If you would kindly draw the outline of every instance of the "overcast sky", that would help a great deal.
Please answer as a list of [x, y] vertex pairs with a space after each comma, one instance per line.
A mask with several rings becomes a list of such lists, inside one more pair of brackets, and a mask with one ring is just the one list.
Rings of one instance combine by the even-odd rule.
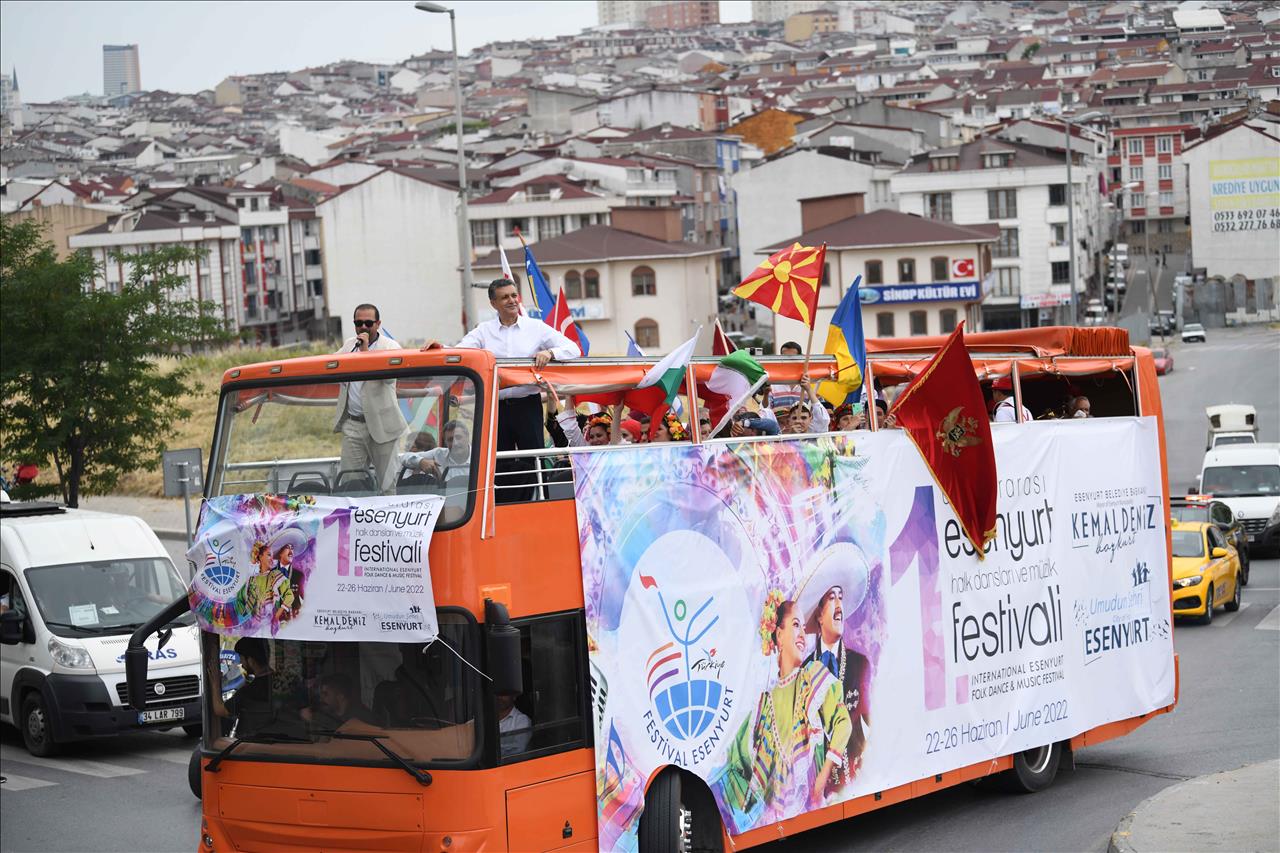
[[[139, 44], [142, 87], [189, 93], [211, 88], [230, 74], [296, 70], [343, 59], [393, 62], [430, 48], [449, 49], [448, 17], [415, 11], [411, 0], [324, 2], [204, 2], [200, 0], [161, 2], [51, 2], [47, 0], [0, 1], [0, 65], [6, 73], [16, 69], [24, 102], [41, 102], [83, 92], [102, 94], [102, 44]], [[594, 0], [529, 0], [525, 2], [490, 2], [466, 0], [456, 3], [460, 48], [463, 52], [493, 40], [572, 35], [598, 22]], [[749, 0], [733, 0], [721, 3], [722, 21], [742, 21], [750, 19]]]

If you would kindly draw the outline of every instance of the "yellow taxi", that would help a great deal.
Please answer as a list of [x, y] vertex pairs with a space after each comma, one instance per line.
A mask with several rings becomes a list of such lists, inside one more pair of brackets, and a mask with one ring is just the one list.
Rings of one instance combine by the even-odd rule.
[[1221, 605], [1228, 611], [1238, 611], [1241, 600], [1241, 567], [1238, 553], [1227, 542], [1221, 530], [1213, 523], [1175, 522], [1172, 527], [1173, 582], [1172, 589], [1174, 616], [1197, 616], [1202, 625], [1212, 623], [1214, 608]]

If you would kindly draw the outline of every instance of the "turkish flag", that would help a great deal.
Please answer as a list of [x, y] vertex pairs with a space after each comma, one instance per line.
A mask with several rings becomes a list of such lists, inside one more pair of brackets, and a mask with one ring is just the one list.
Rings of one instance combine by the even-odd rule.
[[975, 277], [975, 263], [973, 259], [957, 259], [951, 261], [951, 274], [953, 279], [971, 279]]
[[578, 326], [573, 320], [563, 289], [560, 288], [551, 316], [544, 321], [549, 325], [573, 341], [585, 355], [586, 349], [580, 336]]
[[907, 433], [920, 452], [935, 481], [948, 500], [966, 535], [982, 560], [986, 542], [995, 536], [998, 482], [992, 436], [985, 403], [973, 364], [965, 348], [962, 321], [920, 374], [911, 381], [899, 396], [890, 414]]
[[713, 341], [713, 347], [712, 354], [715, 356], [723, 356], [728, 355], [736, 351], [736, 347], [723, 330], [718, 319], [715, 323]]

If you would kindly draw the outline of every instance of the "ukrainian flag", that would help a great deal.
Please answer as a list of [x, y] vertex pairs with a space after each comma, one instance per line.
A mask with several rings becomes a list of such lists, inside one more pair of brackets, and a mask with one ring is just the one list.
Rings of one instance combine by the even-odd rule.
[[855, 400], [859, 398], [866, 362], [866, 348], [863, 330], [860, 300], [858, 294], [862, 278], [859, 274], [847, 290], [830, 323], [827, 339], [823, 352], [835, 356], [838, 368], [837, 379], [824, 381], [819, 384], [818, 393], [834, 406], [839, 406], [850, 396]]

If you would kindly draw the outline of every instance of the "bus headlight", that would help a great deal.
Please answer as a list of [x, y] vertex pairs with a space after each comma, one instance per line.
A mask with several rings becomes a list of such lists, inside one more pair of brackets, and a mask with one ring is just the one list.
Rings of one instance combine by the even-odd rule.
[[92, 659], [88, 652], [81, 646], [65, 643], [55, 637], [51, 637], [48, 642], [48, 647], [52, 660], [58, 665], [70, 669], [95, 669]]

